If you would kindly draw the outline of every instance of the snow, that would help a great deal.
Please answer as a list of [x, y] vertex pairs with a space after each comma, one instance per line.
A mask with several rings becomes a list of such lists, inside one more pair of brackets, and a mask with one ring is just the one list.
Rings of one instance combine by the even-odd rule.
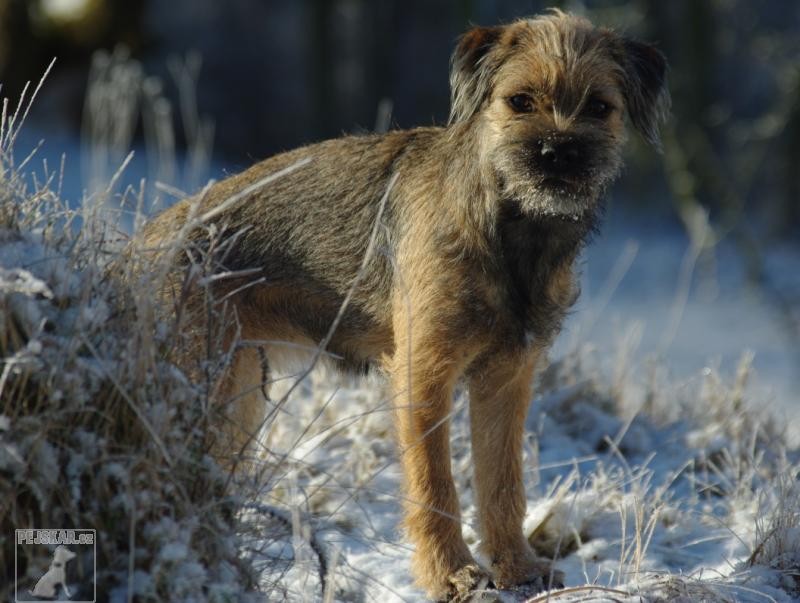
[[[718, 599], [790, 601], [799, 594], [794, 586], [786, 592], [781, 571], [746, 564], [754, 543], [756, 518], [764, 513], [757, 494], [771, 487], [770, 479], [788, 470], [776, 441], [767, 442], [757, 419], [741, 430], [751, 429], [752, 449], [742, 449], [735, 425], [719, 423], [715, 413], [734, 415], [731, 407], [719, 406], [708, 413], [686, 410], [693, 404], [725, 405], [721, 398], [733, 394], [716, 381], [716, 374], [700, 375], [690, 398], [674, 401], [679, 419], [665, 420], [644, 412], [624, 417], [601, 377], [573, 384], [572, 360], [555, 363], [541, 379], [541, 391], [527, 419], [526, 474], [529, 513], [524, 527], [542, 554], [561, 554], [556, 567], [566, 573], [566, 587], [603, 586], [627, 593], [628, 599], [617, 594], [590, 600], [653, 600], [685, 589], [690, 600], [700, 592]], [[304, 392], [286, 402], [286, 415], [274, 424], [264, 445], [274, 454], [287, 455], [286, 472], [262, 501], [268, 506], [295, 509], [279, 526], [263, 514], [256, 514], [272, 537], [254, 545], [263, 564], [262, 587], [279, 584], [281, 596], [293, 600], [320, 600], [319, 557], [309, 546], [309, 534], [324, 544], [324, 557], [335, 558], [335, 600], [422, 601], [423, 595], [409, 580], [410, 547], [399, 530], [401, 490], [396, 456], [388, 441], [391, 418], [379, 380], [358, 382], [317, 369]], [[475, 509], [472, 501], [467, 426], [463, 395], [458, 402], [452, 438], [454, 477], [461, 493], [465, 540], [473, 549], [477, 543]], [[796, 551], [795, 531], [788, 531], [788, 548]], [[576, 600], [586, 600], [587, 591], [575, 591]]]
[[[706, 367], [726, 373], [732, 372], [744, 351], [754, 353], [752, 382], [759, 398], [773, 403], [774, 412], [800, 422], [800, 402], [796, 393], [800, 387], [800, 343], [790, 335], [777, 310], [757, 289], [748, 284], [740, 257], [730, 243], [723, 241], [695, 266], [684, 304], [677, 303], [681, 265], [690, 243], [681, 230], [658, 215], [632, 217], [612, 201], [609, 214], [595, 240], [586, 248], [582, 257], [582, 294], [555, 347], [554, 354], [561, 357], [589, 341], [602, 356], [613, 358], [621, 339], [635, 330], [633, 337], [638, 343], [633, 353], [637, 360], [655, 360], [669, 371], [673, 379], [686, 379]], [[764, 258], [767, 271], [777, 287], [788, 293], [800, 290], [800, 244], [785, 242], [765, 250]], [[673, 327], [672, 315], [677, 309], [679, 318]]]

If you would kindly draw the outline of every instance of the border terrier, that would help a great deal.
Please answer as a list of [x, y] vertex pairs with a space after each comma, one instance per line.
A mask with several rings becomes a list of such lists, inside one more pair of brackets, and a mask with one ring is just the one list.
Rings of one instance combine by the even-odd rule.
[[[413, 574], [432, 598], [458, 599], [488, 580], [498, 588], [543, 584], [551, 574], [548, 565], [536, 557], [521, 529], [526, 510], [522, 449], [524, 421], [532, 395], [533, 370], [559, 329], [566, 311], [577, 297], [572, 264], [597, 222], [605, 190], [620, 172], [626, 117], [646, 140], [658, 146], [658, 126], [668, 110], [665, 58], [655, 47], [595, 26], [583, 18], [556, 11], [500, 26], [472, 28], [460, 38], [450, 61], [451, 108], [448, 125], [371, 135], [345, 136], [277, 155], [209, 187], [199, 198], [181, 201], [155, 218], [144, 230], [145, 244], [157, 247], [170, 240], [198, 204], [208, 220], [189, 233], [189, 245], [209, 251], [212, 230], [222, 242], [214, 258], [216, 272], [248, 277], [213, 280], [216, 294], [234, 309], [238, 340], [263, 341], [269, 361], [283, 352], [279, 341], [325, 348], [345, 370], [376, 366], [387, 373], [396, 405], [394, 414], [405, 485], [405, 529], [414, 546]], [[477, 563], [462, 537], [459, 505], [450, 467], [449, 426], [454, 388], [462, 379], [468, 388], [475, 491], [485, 568]], [[254, 347], [238, 347], [221, 392], [235, 402], [227, 415], [238, 443], [248, 442], [264, 417], [263, 359]], [[306, 158], [311, 161], [262, 186], [263, 177], [287, 168]], [[184, 283], [185, 261], [174, 261], [174, 283]]]

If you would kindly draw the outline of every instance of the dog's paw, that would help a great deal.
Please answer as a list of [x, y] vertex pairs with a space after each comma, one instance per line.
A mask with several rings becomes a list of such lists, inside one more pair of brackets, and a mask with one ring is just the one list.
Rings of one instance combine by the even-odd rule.
[[564, 588], [564, 574], [560, 571], [556, 570], [551, 573], [541, 576], [533, 580], [504, 588], [502, 592], [511, 596], [507, 600], [516, 601], [526, 601], [532, 597], [544, 591], [558, 590]]
[[[485, 591], [489, 591], [493, 586], [489, 574], [479, 566], [477, 564], [471, 563], [459, 569], [451, 574], [447, 577], [448, 587], [448, 593], [445, 600], [451, 603], [470, 603], [474, 601], [484, 601], [484, 599], [475, 599], [474, 597]], [[493, 599], [486, 599], [487, 602]]]
[[500, 590], [514, 591], [525, 590], [535, 594], [542, 591], [560, 589], [564, 587], [564, 573], [553, 568], [549, 562], [539, 559], [532, 552], [527, 555], [514, 556], [513, 561], [493, 566], [494, 582]]
[[[462, 597], [451, 599], [451, 601], [458, 601], [458, 603], [524, 603], [539, 594], [545, 589], [543, 580], [540, 578], [535, 581], [503, 589], [498, 589], [491, 580], [485, 585], [480, 585]], [[553, 584], [552, 589], [560, 587]]]
[[498, 582], [476, 564], [467, 565], [452, 573], [448, 578], [449, 592], [443, 600], [449, 603], [517, 603], [525, 601], [543, 591], [563, 588], [564, 573], [560, 571], [553, 570], [549, 564], [537, 560], [535, 567], [527, 566], [526, 580], [519, 582]]

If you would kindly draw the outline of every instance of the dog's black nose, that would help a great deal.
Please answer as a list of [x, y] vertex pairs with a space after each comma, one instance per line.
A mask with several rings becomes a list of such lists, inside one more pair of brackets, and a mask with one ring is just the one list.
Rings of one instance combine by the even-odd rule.
[[574, 166], [580, 158], [579, 148], [576, 142], [572, 140], [546, 140], [540, 142], [540, 147], [539, 152], [542, 163], [551, 169], [560, 170], [567, 170]]
[[579, 155], [578, 150], [575, 144], [571, 142], [561, 143], [556, 143], [548, 141], [543, 143], [540, 153], [544, 161], [553, 164], [567, 164], [573, 162], [578, 159]]

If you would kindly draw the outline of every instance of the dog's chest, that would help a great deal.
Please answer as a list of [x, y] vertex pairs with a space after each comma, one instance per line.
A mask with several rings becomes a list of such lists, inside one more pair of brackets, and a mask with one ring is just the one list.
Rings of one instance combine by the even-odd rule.
[[529, 218], [513, 216], [502, 219], [499, 225], [495, 264], [497, 268], [494, 277], [502, 301], [498, 318], [508, 335], [526, 347], [536, 341], [547, 343], [556, 335], [567, 310], [578, 297], [572, 274], [572, 265], [586, 235], [588, 225], [566, 223], [558, 219], [546, 220], [533, 220]]

